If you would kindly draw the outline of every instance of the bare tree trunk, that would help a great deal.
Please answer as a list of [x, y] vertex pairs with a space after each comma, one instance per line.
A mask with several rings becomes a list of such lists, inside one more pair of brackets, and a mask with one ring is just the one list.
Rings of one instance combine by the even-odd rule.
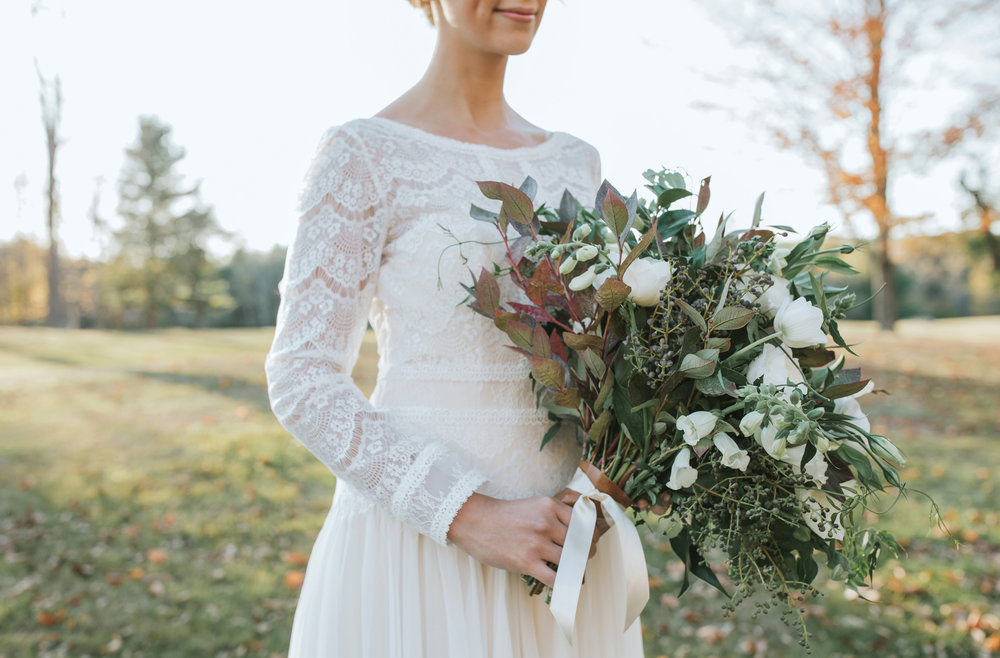
[[866, 104], [870, 116], [867, 143], [869, 154], [871, 158], [874, 192], [865, 200], [865, 204], [873, 216], [879, 231], [876, 243], [876, 265], [873, 269], [873, 290], [883, 290], [873, 301], [874, 316], [883, 330], [892, 330], [896, 321], [897, 309], [894, 269], [889, 253], [890, 235], [893, 219], [888, 202], [888, 179], [889, 169], [888, 156], [881, 135], [882, 101], [881, 95], [883, 44], [887, 14], [884, 0], [869, 0], [868, 5], [866, 31], [869, 41], [869, 55], [870, 69], [866, 78], [868, 93]]
[[66, 325], [66, 310], [61, 288], [61, 278], [57, 231], [58, 203], [56, 188], [55, 167], [57, 150], [59, 146], [58, 133], [62, 101], [59, 77], [50, 85], [55, 93], [51, 96], [45, 92], [49, 86], [39, 70], [39, 78], [42, 89], [40, 95], [43, 113], [43, 120], [47, 141], [48, 167], [47, 209], [47, 226], [49, 242], [48, 267], [47, 275], [48, 281], [48, 304], [47, 325], [61, 327]]

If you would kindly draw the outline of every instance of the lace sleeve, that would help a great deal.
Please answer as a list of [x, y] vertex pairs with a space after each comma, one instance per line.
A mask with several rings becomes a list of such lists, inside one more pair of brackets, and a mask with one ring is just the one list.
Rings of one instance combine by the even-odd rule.
[[343, 481], [349, 482], [399, 518], [440, 544], [447, 545], [447, 532], [458, 510], [485, 478], [443, 445], [421, 435], [371, 405], [349, 376], [358, 356], [375, 287], [388, 221], [384, 197], [363, 144], [345, 126], [329, 130], [323, 137], [307, 173], [299, 201], [300, 222], [286, 259], [275, 337], [265, 363], [271, 407], [280, 423]]

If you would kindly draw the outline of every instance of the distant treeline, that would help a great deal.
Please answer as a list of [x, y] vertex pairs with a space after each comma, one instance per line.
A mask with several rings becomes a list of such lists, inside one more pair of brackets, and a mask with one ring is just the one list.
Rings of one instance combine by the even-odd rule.
[[[931, 236], [902, 237], [893, 242], [901, 317], [946, 317], [1000, 314], [1000, 275], [994, 270], [981, 233], [972, 231]], [[200, 266], [199, 295], [191, 295], [190, 280], [177, 264], [160, 272], [154, 326], [216, 327], [263, 326], [274, 324], [279, 300], [277, 288], [284, 267], [285, 248], [277, 247], [268, 252], [237, 250], [230, 258]], [[84, 259], [62, 259], [63, 287], [69, 327], [132, 329], [148, 327], [149, 309], [145, 272], [134, 269], [119, 260], [107, 262]], [[24, 239], [0, 245], [0, 324], [44, 324], [47, 315], [46, 246]], [[851, 286], [860, 302], [871, 296], [869, 271], [871, 254], [863, 249], [847, 257], [862, 273], [852, 276], [830, 276], [829, 283]], [[859, 304], [850, 314], [851, 319], [872, 319], [871, 303]]]
[[[229, 259], [199, 263], [198, 294], [192, 295], [191, 276], [185, 276], [179, 263], [161, 267], [157, 275], [157, 294], [153, 304], [153, 326], [221, 327], [274, 325], [279, 301], [277, 286], [283, 271], [285, 251], [281, 246], [267, 252], [237, 250]], [[148, 272], [117, 259], [108, 262], [62, 258], [61, 263], [61, 286], [67, 326], [82, 328], [136, 329], [150, 327], [150, 301], [147, 284]], [[45, 323], [48, 312], [47, 261], [49, 248], [26, 239], [19, 239], [8, 243], [0, 243], [0, 324], [32, 325]]]

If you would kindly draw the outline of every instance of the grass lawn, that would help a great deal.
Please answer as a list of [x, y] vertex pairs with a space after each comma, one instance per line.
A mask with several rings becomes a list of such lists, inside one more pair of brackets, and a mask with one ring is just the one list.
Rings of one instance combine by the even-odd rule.
[[[267, 406], [262, 365], [271, 330], [160, 331], [140, 334], [0, 327], [0, 658], [31, 656], [284, 656], [305, 559], [327, 510], [335, 483], [331, 474], [277, 425]], [[1000, 517], [995, 490], [1000, 466], [1000, 317], [928, 322], [906, 321], [893, 336], [858, 323], [845, 328], [879, 387], [892, 392], [862, 398], [876, 428], [898, 439], [911, 461], [904, 474], [910, 485], [936, 497], [959, 546], [928, 522], [929, 506], [917, 496], [901, 501], [882, 518], [902, 539], [908, 554], [886, 563], [865, 602], [835, 583], [821, 582], [822, 597], [807, 604], [814, 656], [1000, 656]], [[654, 535], [646, 538], [654, 594], [643, 616], [647, 656], [797, 656], [803, 653], [776, 615], [752, 618], [749, 604], [732, 620], [722, 619], [721, 596], [697, 584], [679, 600], [680, 563]], [[374, 348], [369, 340], [354, 375], [367, 392], [374, 383]]]

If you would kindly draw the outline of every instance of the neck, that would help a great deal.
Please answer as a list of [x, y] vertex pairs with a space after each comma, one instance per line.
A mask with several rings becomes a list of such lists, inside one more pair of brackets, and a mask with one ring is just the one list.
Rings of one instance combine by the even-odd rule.
[[503, 93], [504, 79], [508, 57], [472, 48], [464, 44], [451, 42], [446, 38], [439, 38], [429, 67], [417, 86], [430, 113], [438, 120], [454, 124], [471, 126], [478, 131], [489, 132], [508, 127], [511, 121], [511, 112]]

